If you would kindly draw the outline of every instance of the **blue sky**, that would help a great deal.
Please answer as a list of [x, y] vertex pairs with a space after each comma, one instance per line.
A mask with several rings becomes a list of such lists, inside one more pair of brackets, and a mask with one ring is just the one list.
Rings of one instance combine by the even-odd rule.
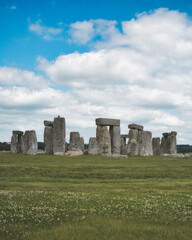
[[16, 129], [23, 130], [32, 129], [36, 130], [39, 142], [43, 140], [43, 120], [53, 119], [58, 114], [66, 118], [67, 128], [67, 141], [70, 131], [79, 131], [86, 141], [91, 137], [95, 136], [95, 117], [108, 117], [121, 119], [121, 130], [123, 134], [128, 132], [127, 125], [133, 122], [144, 125], [145, 130], [152, 131], [154, 137], [161, 137], [163, 131], [178, 131], [178, 143], [187, 143], [192, 144], [191, 134], [192, 130], [192, 103], [191, 92], [192, 62], [191, 58], [192, 48], [192, 5], [191, 1], [164, 1], [152, 0], [127, 1], [123, 0], [115, 1], [100, 0], [94, 1], [83, 0], [77, 1], [46, 0], [42, 1], [0, 0], [0, 24], [1, 28], [0, 43], [0, 130], [0, 141], [10, 141], [12, 130]]

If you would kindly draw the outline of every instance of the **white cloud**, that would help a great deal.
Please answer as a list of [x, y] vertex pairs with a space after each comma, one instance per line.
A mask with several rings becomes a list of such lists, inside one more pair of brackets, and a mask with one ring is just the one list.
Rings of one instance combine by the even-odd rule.
[[41, 37], [45, 40], [51, 40], [56, 39], [56, 37], [62, 33], [63, 29], [59, 28], [48, 27], [44, 25], [43, 25], [41, 20], [36, 21], [35, 23], [31, 23], [29, 26], [29, 30], [32, 32], [36, 33], [38, 35], [43, 36]]
[[18, 68], [6, 67], [0, 67], [0, 84], [3, 85], [11, 86], [18, 85], [26, 85], [33, 88], [41, 88], [47, 86], [47, 81], [40, 75], [36, 75], [34, 72], [30, 71], [22, 70]]

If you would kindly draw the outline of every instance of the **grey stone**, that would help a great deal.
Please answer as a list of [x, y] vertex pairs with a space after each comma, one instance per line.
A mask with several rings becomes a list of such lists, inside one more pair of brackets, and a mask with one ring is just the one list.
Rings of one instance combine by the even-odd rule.
[[53, 121], [44, 120], [46, 121], [44, 121], [44, 126], [54, 127], [53, 126]]
[[92, 137], [89, 139], [88, 152], [88, 154], [91, 155], [95, 155], [100, 154], [100, 149], [97, 141], [96, 138]]
[[138, 155], [138, 150], [139, 146], [137, 141], [134, 139], [130, 139], [128, 143], [128, 154], [129, 156], [133, 156]]
[[169, 135], [170, 141], [170, 154], [177, 154], [177, 149], [176, 136], [175, 132], [171, 132], [170, 137]]
[[37, 141], [36, 132], [33, 130], [27, 130], [23, 136], [21, 136], [21, 149], [23, 154], [34, 155], [38, 154], [37, 153]]
[[11, 138], [11, 153], [18, 153], [18, 147], [17, 149], [18, 141], [18, 135], [14, 133], [13, 134]]
[[177, 132], [173, 131], [171, 132], [167, 132], [162, 134], [163, 136], [161, 142], [161, 154], [177, 154], [177, 150], [176, 139]]
[[138, 130], [143, 131], [143, 126], [138, 124], [132, 123], [133, 124], [129, 124], [128, 127], [130, 129], [134, 129]]
[[80, 148], [83, 152], [84, 150], [84, 138], [82, 137], [80, 137]]
[[139, 130], [135, 129], [130, 129], [129, 132], [129, 139], [136, 139], [134, 140], [138, 141], [138, 138]]
[[101, 118], [97, 118], [96, 121], [96, 125], [105, 126], [120, 126], [120, 120], [119, 119], [115, 119]]
[[126, 143], [126, 138], [121, 138], [121, 155], [127, 155], [128, 153], [128, 151]]
[[45, 154], [53, 154], [53, 127], [49, 126], [46, 126], [44, 130], [44, 138], [45, 150]]
[[152, 133], [149, 131], [139, 131], [138, 141], [139, 145], [139, 150], [138, 154], [141, 156], [151, 156], [153, 155], [152, 142]]
[[70, 137], [69, 150], [79, 150], [81, 149], [80, 142], [80, 136], [79, 132], [70, 132]]
[[11, 133], [19, 135], [23, 135], [25, 133], [23, 131], [15, 130]]
[[69, 156], [78, 156], [83, 155], [83, 151], [81, 150], [70, 150], [64, 153], [66, 154], [64, 155]]
[[110, 136], [108, 128], [105, 126], [99, 126], [98, 124], [96, 132], [96, 138], [100, 149], [100, 153], [103, 155], [111, 154], [111, 136]]
[[121, 134], [120, 137], [125, 139], [130, 137], [129, 136], [128, 134], [127, 134]]
[[152, 139], [153, 153], [154, 156], [159, 156], [161, 154], [161, 150], [160, 139], [159, 137], [155, 138]]
[[110, 130], [111, 142], [111, 152], [112, 154], [116, 154], [120, 155], [121, 146], [120, 139], [120, 126], [110, 126]]
[[55, 118], [54, 117], [53, 128], [53, 154], [56, 155], [64, 155], [65, 151], [65, 122], [65, 118], [59, 116]]

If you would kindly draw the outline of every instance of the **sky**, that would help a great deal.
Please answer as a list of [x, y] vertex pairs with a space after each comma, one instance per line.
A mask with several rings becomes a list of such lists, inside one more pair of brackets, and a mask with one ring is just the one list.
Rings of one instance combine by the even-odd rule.
[[95, 1], [87, 0], [0, 0], [0, 142], [11, 141], [12, 130], [36, 130], [38, 141], [43, 141], [44, 125], [44, 120], [52, 120], [59, 115], [66, 119], [66, 138], [68, 142], [70, 131], [78, 131], [88, 144], [89, 137], [96, 137], [96, 130], [95, 119], [99, 117], [121, 119], [121, 134], [128, 134], [128, 124], [133, 123], [144, 125], [144, 130], [152, 132], [153, 137], [162, 137], [163, 132], [177, 131], [177, 144], [192, 144], [192, 0], [99, 0]]

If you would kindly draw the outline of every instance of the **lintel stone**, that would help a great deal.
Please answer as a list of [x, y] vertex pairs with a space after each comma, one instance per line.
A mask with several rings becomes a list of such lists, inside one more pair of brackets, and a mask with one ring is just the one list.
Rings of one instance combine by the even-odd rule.
[[119, 119], [115, 119], [101, 118], [97, 118], [96, 121], [96, 125], [103, 126], [120, 126], [120, 120]]
[[22, 135], [25, 133], [22, 131], [15, 130], [11, 132], [14, 134], [21, 135]]
[[144, 128], [142, 125], [131, 123], [133, 124], [129, 124], [128, 127], [130, 129], [134, 129], [138, 130], [143, 131], [143, 127]]
[[53, 121], [51, 121], [45, 120], [44, 123], [45, 126], [53, 127]]
[[120, 137], [123, 138], [129, 138], [129, 135], [127, 134], [121, 134]]

